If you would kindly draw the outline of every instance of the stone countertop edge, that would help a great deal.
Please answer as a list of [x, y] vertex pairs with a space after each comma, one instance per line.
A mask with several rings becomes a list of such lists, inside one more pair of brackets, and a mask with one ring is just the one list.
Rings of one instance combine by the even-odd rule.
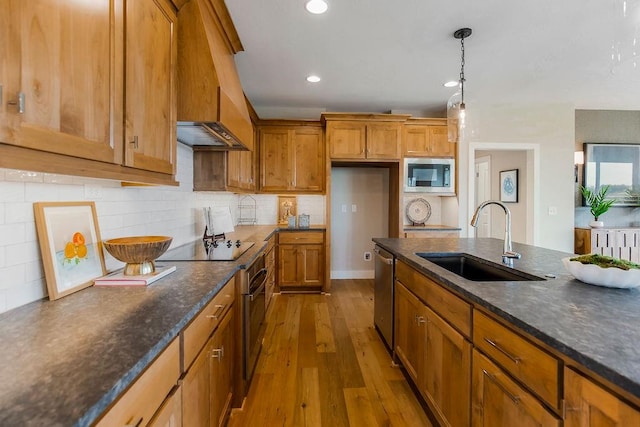
[[[163, 262], [179, 267], [176, 271], [147, 287], [90, 287], [54, 301], [43, 299], [0, 314], [0, 341], [14, 345], [0, 347], [0, 425], [18, 425], [85, 426], [94, 424], [99, 418], [168, 346], [202, 309], [237, 272], [251, 264], [266, 247], [268, 239], [280, 230], [278, 225], [236, 227], [242, 237], [251, 239], [257, 243], [236, 261], [224, 262], [179, 261]], [[324, 226], [312, 226], [312, 229], [325, 230]]]
[[[514, 243], [514, 250], [523, 252], [523, 260], [516, 260], [516, 269], [542, 278], [547, 271], [558, 276], [543, 281], [521, 282], [471, 282], [417, 256], [416, 252], [442, 253], [447, 252], [466, 253], [497, 264], [501, 263], [502, 239], [406, 239], [374, 238], [373, 241], [409, 265], [442, 284], [476, 305], [481, 306], [596, 374], [635, 396], [640, 398], [640, 351], [634, 343], [640, 342], [640, 329], [632, 327], [640, 323], [640, 289], [611, 289], [584, 284], [578, 281], [564, 269], [561, 259], [574, 254]], [[632, 310], [622, 311], [621, 316], [633, 316], [627, 321], [631, 327], [622, 330], [614, 319], [621, 303]], [[519, 287], [529, 300], [518, 303], [513, 302]], [[535, 266], [536, 262], [544, 264], [543, 268]], [[525, 305], [523, 310], [517, 305]], [[617, 338], [624, 333], [625, 337]]]

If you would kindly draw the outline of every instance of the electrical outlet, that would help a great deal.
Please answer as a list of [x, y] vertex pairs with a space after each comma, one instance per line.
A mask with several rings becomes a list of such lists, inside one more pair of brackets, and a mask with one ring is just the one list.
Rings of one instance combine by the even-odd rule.
[[353, 213], [357, 212], [357, 206], [356, 204], [352, 204], [351, 208], [352, 212]]
[[372, 256], [371, 252], [364, 252], [364, 260], [367, 261], [371, 261], [371, 254]]
[[342, 204], [341, 207], [341, 209], [342, 213], [346, 213], [347, 211], [347, 206], [346, 204]]

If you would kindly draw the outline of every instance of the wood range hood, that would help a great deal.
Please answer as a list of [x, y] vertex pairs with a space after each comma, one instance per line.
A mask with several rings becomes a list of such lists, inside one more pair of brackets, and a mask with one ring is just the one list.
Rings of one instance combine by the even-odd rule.
[[177, 72], [177, 127], [178, 141], [186, 145], [215, 150], [252, 150], [254, 145], [251, 119], [234, 60], [234, 53], [244, 50], [223, 0], [190, 0], [179, 8], [177, 36], [178, 43]]

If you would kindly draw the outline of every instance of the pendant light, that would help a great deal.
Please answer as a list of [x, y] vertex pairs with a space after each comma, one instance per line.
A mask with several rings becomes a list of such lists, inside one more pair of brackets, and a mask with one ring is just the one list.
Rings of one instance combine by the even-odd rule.
[[461, 69], [459, 79], [459, 90], [449, 98], [447, 105], [447, 115], [448, 137], [449, 142], [455, 143], [459, 142], [464, 134], [466, 123], [466, 106], [464, 100], [464, 89], [465, 77], [464, 73], [465, 57], [464, 40], [472, 34], [471, 28], [461, 28], [454, 32], [454, 38], [459, 39], [461, 44]]

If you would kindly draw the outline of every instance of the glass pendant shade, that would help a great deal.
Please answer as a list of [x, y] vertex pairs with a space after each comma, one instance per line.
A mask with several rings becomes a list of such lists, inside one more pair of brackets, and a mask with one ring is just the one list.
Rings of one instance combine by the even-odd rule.
[[447, 117], [448, 139], [449, 143], [458, 143], [461, 137], [464, 133], [466, 118], [466, 112], [464, 104], [461, 97], [461, 93], [459, 90], [450, 97], [447, 103]]

